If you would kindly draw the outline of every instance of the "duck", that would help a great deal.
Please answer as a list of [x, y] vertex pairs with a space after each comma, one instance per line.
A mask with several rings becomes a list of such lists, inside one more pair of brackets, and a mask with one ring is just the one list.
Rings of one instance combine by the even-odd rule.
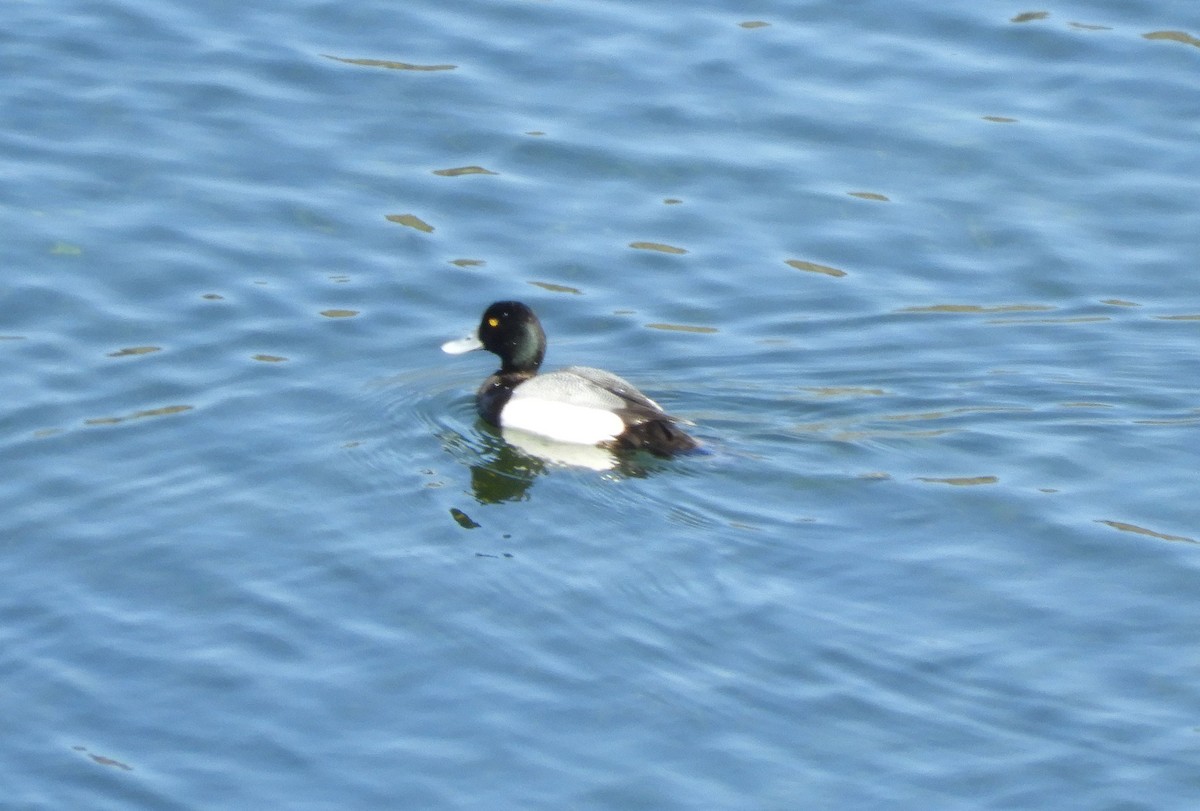
[[547, 349], [546, 333], [532, 308], [519, 301], [497, 301], [486, 308], [475, 332], [464, 338], [443, 343], [442, 351], [454, 355], [482, 349], [499, 356], [501, 367], [485, 380], [476, 393], [476, 407], [483, 421], [502, 429], [512, 429], [556, 442], [597, 446], [611, 450], [645, 451], [663, 458], [698, 449], [699, 443], [679, 426], [680, 420], [667, 414], [662, 407], [622, 377], [605, 370], [583, 366], [571, 366], [539, 374]]

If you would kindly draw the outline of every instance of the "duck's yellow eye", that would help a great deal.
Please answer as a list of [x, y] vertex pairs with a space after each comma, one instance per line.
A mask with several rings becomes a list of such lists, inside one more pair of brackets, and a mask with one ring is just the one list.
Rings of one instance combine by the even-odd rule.
[[493, 328], [498, 327], [499, 323], [500, 323], [500, 319], [492, 317], [494, 318], [489, 318], [487, 322], [489, 326]]

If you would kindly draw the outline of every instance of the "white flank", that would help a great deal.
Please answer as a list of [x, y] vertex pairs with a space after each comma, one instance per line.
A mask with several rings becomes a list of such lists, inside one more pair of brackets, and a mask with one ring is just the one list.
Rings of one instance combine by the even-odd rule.
[[606, 410], [560, 402], [530, 398], [513, 397], [504, 407], [500, 416], [501, 427], [520, 430], [560, 442], [593, 445], [615, 438], [625, 429], [624, 423], [618, 415]]

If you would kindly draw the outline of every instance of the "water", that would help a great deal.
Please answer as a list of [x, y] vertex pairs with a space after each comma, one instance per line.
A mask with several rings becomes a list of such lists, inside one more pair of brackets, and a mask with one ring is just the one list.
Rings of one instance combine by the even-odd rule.
[[[6, 13], [0, 206], [7, 283], [0, 346], [4, 377], [0, 632], [5, 737], [0, 777], [6, 808], [912, 808], [1192, 808], [1197, 791], [1200, 693], [1195, 686], [1200, 517], [1195, 501], [1199, 294], [1195, 281], [1198, 16], [1191, 3], [1086, 3], [1040, 9], [769, 3], [743, 13], [714, 4], [542, 2], [209, 4], [198, 9], [130, 3], [12, 3]], [[528, 456], [476, 421], [470, 398], [490, 359], [440, 354], [496, 298], [523, 298], [539, 310], [550, 337], [549, 365], [607, 365], [695, 425], [710, 454], [671, 461], [628, 459], [604, 472]]]

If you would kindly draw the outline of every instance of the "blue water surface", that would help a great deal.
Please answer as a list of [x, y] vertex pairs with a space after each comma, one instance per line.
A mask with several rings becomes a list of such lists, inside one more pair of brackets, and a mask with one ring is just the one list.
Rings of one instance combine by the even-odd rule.
[[[898, 2], [729, 4], [566, 0], [201, 3], [40, 1], [6, 3], [0, 119], [0, 260], [6, 270], [0, 360], [8, 392], [0, 421], [0, 718], [0, 788], [6, 809], [688, 809], [919, 808], [1192, 809], [1200, 792], [1198, 425], [1200, 6], [1178, 0], [1021, 6]], [[609, 366], [693, 425], [706, 453], [672, 460], [608, 457], [593, 468], [515, 445], [476, 419], [472, 394], [494, 359], [440, 354], [495, 299], [524, 299], [539, 311], [550, 337], [549, 363]]]

